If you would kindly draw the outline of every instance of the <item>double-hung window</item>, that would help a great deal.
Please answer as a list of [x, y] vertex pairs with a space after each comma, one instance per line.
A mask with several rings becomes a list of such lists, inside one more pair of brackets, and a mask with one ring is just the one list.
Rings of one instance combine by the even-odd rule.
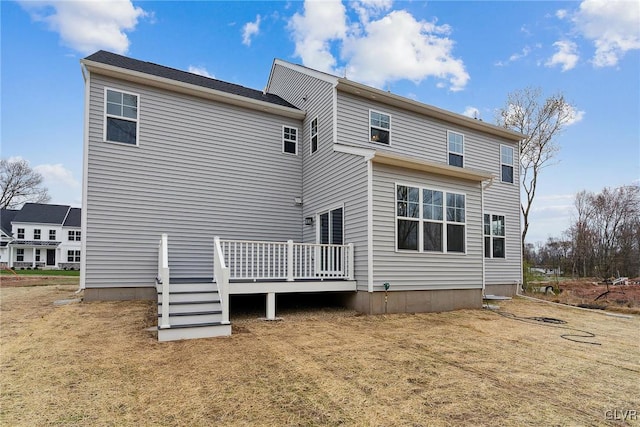
[[16, 256], [16, 261], [21, 262], [25, 261], [24, 260], [24, 249], [17, 249]]
[[298, 129], [293, 127], [283, 126], [283, 136], [282, 134], [283, 142], [283, 153], [297, 154], [298, 138]]
[[465, 215], [465, 195], [424, 188], [402, 185], [396, 185], [396, 244], [398, 250], [415, 250], [421, 252], [454, 252], [465, 253], [466, 234], [465, 229], [466, 224]]
[[390, 115], [370, 110], [370, 142], [376, 142], [385, 144], [390, 145], [390, 129], [391, 119]]
[[35, 260], [36, 262], [40, 262], [41, 260], [41, 253], [40, 249], [36, 249], [35, 252]]
[[49, 240], [56, 240], [56, 230], [49, 230]]
[[501, 215], [488, 214], [484, 213], [484, 223], [483, 227], [484, 231], [484, 256], [487, 258], [505, 258], [505, 217]]
[[316, 117], [311, 121], [310, 128], [310, 137], [311, 145], [310, 149], [311, 153], [315, 153], [317, 151], [318, 147], [318, 118]]
[[464, 135], [451, 131], [447, 131], [448, 147], [448, 164], [452, 166], [463, 167], [464, 165]]
[[41, 230], [39, 229], [34, 229], [33, 234], [33, 239], [36, 240], [40, 240], [41, 238]]
[[68, 230], [68, 240], [71, 241], [80, 241], [81, 239], [81, 231]]
[[78, 250], [68, 250], [67, 253], [67, 262], [80, 262], [80, 253], [82, 253]]
[[25, 229], [23, 228], [18, 228], [17, 231], [17, 239], [24, 239], [25, 233]]
[[502, 145], [500, 147], [501, 171], [501, 181], [508, 183], [514, 183], [514, 151], [513, 147]]
[[105, 140], [111, 142], [116, 142], [134, 145], [138, 145], [138, 123], [139, 119], [138, 96], [134, 94], [106, 88], [105, 103]]

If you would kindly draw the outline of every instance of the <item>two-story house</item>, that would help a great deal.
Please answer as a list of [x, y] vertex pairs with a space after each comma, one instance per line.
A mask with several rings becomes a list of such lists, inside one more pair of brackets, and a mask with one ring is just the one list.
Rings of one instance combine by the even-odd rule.
[[[7, 242], [1, 258], [4, 266], [20, 269], [30, 268], [49, 269], [79, 269], [81, 256], [81, 209], [63, 205], [27, 203], [19, 210], [2, 210], [3, 241]], [[9, 237], [5, 240], [5, 234]]]
[[[159, 332], [201, 324], [228, 325], [228, 294], [265, 293], [268, 319], [275, 315], [275, 294], [283, 292], [344, 292], [345, 304], [365, 313], [438, 311], [481, 306], [483, 294], [513, 295], [521, 278], [518, 151], [521, 134], [361, 84], [281, 60], [275, 60], [264, 91], [260, 91], [101, 51], [81, 60], [85, 86], [85, 134], [83, 218], [83, 264], [81, 282], [87, 299], [159, 298]], [[218, 303], [198, 312], [209, 315], [201, 323], [193, 310], [177, 307], [202, 296]], [[163, 339], [188, 337], [177, 333]]]

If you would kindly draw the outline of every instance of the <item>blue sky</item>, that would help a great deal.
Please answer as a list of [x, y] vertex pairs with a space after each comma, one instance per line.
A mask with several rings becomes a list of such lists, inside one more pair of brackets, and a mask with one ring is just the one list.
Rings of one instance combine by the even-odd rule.
[[496, 109], [504, 105], [508, 93], [528, 86], [541, 87], [546, 95], [561, 91], [575, 107], [574, 121], [557, 140], [561, 148], [556, 163], [543, 171], [532, 216], [528, 241], [534, 243], [559, 234], [569, 226], [575, 192], [639, 183], [640, 173], [640, 2], [589, 0], [580, 2], [400, 2], [376, 1], [264, 2], [43, 1], [1, 2], [1, 157], [22, 157], [43, 174], [54, 203], [81, 205], [83, 118], [83, 81], [78, 60], [99, 49], [206, 75], [258, 89], [264, 88], [274, 57], [340, 75], [458, 113], [477, 116], [494, 123]]

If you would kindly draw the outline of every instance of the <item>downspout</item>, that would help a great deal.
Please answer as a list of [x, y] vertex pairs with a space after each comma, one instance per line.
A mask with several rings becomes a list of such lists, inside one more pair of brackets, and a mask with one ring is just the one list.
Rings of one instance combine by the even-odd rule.
[[482, 293], [483, 299], [486, 295], [485, 293], [486, 287], [486, 265], [485, 267], [486, 258], [484, 254], [484, 207], [484, 191], [493, 185], [494, 177], [492, 176], [486, 186], [481, 182], [481, 231], [482, 229], [481, 237], [482, 259]]

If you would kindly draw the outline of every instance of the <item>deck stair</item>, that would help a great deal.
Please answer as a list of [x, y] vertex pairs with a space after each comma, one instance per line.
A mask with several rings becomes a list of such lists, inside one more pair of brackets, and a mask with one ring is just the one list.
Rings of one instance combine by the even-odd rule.
[[169, 327], [162, 327], [162, 285], [158, 285], [158, 341], [166, 341], [223, 336], [231, 335], [231, 324], [223, 324], [221, 301], [215, 284], [211, 282], [192, 282], [184, 283], [171, 280], [171, 285], [169, 291]]

